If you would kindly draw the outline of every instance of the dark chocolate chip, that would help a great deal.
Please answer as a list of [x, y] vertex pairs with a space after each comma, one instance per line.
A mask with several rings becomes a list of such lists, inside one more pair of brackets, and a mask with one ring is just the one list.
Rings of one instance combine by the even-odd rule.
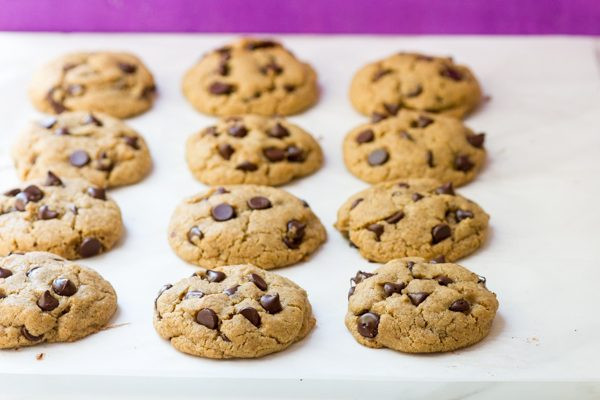
[[41, 200], [44, 196], [44, 194], [42, 190], [38, 187], [34, 185], [30, 185], [23, 190], [23, 193], [25, 193], [28, 201], [33, 202], [37, 202]]
[[66, 278], [57, 278], [52, 282], [52, 287], [55, 293], [62, 296], [71, 296], [75, 294], [77, 290], [77, 288], [74, 283], [70, 280]]
[[373, 141], [375, 136], [373, 131], [370, 128], [359, 133], [356, 137], [356, 142], [360, 144], [365, 143], [371, 142]]
[[205, 136], [209, 135], [212, 136], [216, 137], [220, 135], [219, 134], [216, 126], [210, 126], [202, 131], [202, 135]]
[[114, 166], [113, 162], [110, 158], [107, 153], [103, 152], [100, 155], [99, 159], [95, 161], [94, 165], [97, 170], [103, 171], [107, 172], [112, 170]]
[[53, 110], [56, 114], [59, 114], [67, 110], [65, 106], [63, 105], [61, 101], [57, 101], [54, 97], [54, 92], [57, 91], [57, 88], [51, 88], [53, 89], [49, 90], [46, 96], [46, 99], [49, 103]]
[[362, 271], [359, 270], [351, 280], [352, 283], [353, 281], [356, 285], [358, 284], [364, 280], [369, 278], [375, 275], [375, 274]]
[[103, 124], [102, 121], [101, 121], [92, 114], [90, 113], [83, 119], [82, 123], [85, 124], [93, 124], [100, 127], [104, 125]]
[[43, 335], [35, 336], [30, 333], [25, 327], [26, 326], [22, 326], [21, 329], [21, 333], [27, 340], [32, 341], [38, 341], [42, 339], [43, 337]]
[[446, 276], [442, 275], [441, 275], [434, 278], [438, 283], [439, 285], [446, 286], [454, 282], [453, 280]]
[[423, 89], [421, 85], [417, 85], [412, 90], [405, 94], [406, 97], [411, 98], [419, 96], [422, 93]]
[[419, 116], [419, 118], [418, 119], [411, 122], [411, 127], [416, 128], [425, 128], [430, 125], [434, 122], [434, 120], [428, 117], [424, 116]]
[[220, 282], [224, 280], [226, 278], [226, 274], [220, 271], [208, 270], [206, 272], [206, 279], [210, 282]]
[[428, 150], [426, 154], [426, 160], [429, 167], [432, 168], [435, 166], [434, 163], [434, 159], [433, 152], [430, 150]]
[[372, 123], [376, 123], [381, 121], [387, 118], [388, 116], [384, 114], [376, 112], [374, 112], [371, 116], [371, 121]]
[[271, 71], [274, 75], [280, 75], [283, 71], [283, 67], [282, 67], [272, 60], [271, 62], [265, 65], [260, 68], [260, 72], [264, 75], [268, 75]]
[[72, 165], [80, 168], [86, 165], [90, 162], [90, 158], [87, 152], [83, 150], [76, 150], [69, 156], [69, 160], [71, 164]]
[[401, 220], [404, 216], [404, 213], [401, 211], [399, 211], [395, 213], [386, 218], [385, 221], [390, 224], [395, 224]]
[[265, 197], [259, 196], [255, 196], [257, 197], [253, 197], [247, 201], [247, 204], [251, 209], [256, 210], [261, 210], [271, 208], [272, 206], [271, 202]]
[[139, 144], [138, 142], [139, 138], [134, 136], [123, 136], [124, 140], [127, 145], [136, 150], [139, 150], [140, 148]]
[[389, 156], [388, 152], [384, 149], [378, 149], [371, 152], [368, 156], [368, 161], [369, 165], [374, 166], [382, 165], [386, 163], [388, 161], [389, 157]]
[[218, 95], [228, 95], [234, 92], [235, 90], [235, 86], [230, 84], [219, 82], [215, 82], [210, 85], [209, 90], [211, 94]]
[[429, 293], [421, 292], [417, 292], [415, 293], [409, 293], [408, 296], [411, 302], [414, 306], [418, 306], [420, 304], [424, 302], [429, 295]]
[[262, 277], [256, 274], [253, 273], [248, 276], [249, 281], [254, 283], [256, 287], [263, 291], [266, 291], [268, 287], [267, 283], [266, 283]]
[[286, 152], [287, 160], [291, 162], [301, 162], [305, 161], [306, 156], [304, 151], [301, 149], [295, 146], [289, 146], [286, 148]]
[[63, 136], [70, 135], [70, 132], [68, 128], [66, 127], [60, 127], [54, 131], [54, 134], [57, 136]]
[[291, 249], [296, 249], [299, 247], [303, 240], [305, 233], [306, 224], [294, 219], [287, 222], [287, 230], [283, 240], [287, 247]]
[[455, 195], [455, 194], [452, 182], [448, 182], [446, 183], [445, 183], [441, 186], [435, 189], [435, 192], [438, 194], [444, 194], [451, 195]]
[[471, 170], [474, 167], [474, 163], [469, 159], [471, 158], [467, 155], [458, 155], [455, 159], [454, 163], [454, 167], [455, 169], [460, 171], [467, 172]]
[[212, 208], [211, 213], [214, 220], [219, 221], [226, 221], [236, 217], [236, 213], [234, 208], [230, 205], [226, 203], [222, 203]]
[[282, 306], [280, 302], [280, 298], [278, 292], [273, 295], [263, 295], [260, 299], [260, 303], [265, 310], [270, 314], [276, 314], [282, 311]]
[[36, 266], [32, 268], [27, 271], [26, 274], [27, 277], [31, 277], [29, 276], [36, 270], [40, 269], [42, 267], [38, 266]]
[[296, 90], [296, 86], [291, 84], [285, 84], [284, 86], [284, 90], [289, 93], [291, 93], [295, 91]]
[[187, 238], [189, 242], [193, 244], [195, 240], [199, 240], [203, 238], [204, 236], [203, 232], [196, 226], [194, 226], [188, 231], [187, 236]]
[[242, 138], [246, 136], [248, 132], [247, 128], [243, 125], [237, 124], [231, 125], [233, 126], [228, 127], [227, 132], [230, 136], [238, 138]]
[[290, 135], [290, 134], [287, 128], [285, 128], [282, 124], [278, 122], [278, 123], [267, 131], [267, 135], [270, 137], [281, 139]]
[[407, 267], [412, 274], [412, 270], [415, 264], [416, 263], [412, 261], [408, 261], [407, 263]]
[[15, 204], [15, 209], [19, 211], [25, 211], [28, 201], [26, 193], [22, 192], [20, 192], [16, 195]]
[[440, 255], [430, 260], [430, 263], [434, 263], [432, 264], [439, 263], [444, 263], [446, 262], [445, 257], [444, 255]]
[[360, 335], [367, 338], [372, 338], [376, 337], [378, 333], [379, 317], [376, 313], [368, 312], [361, 315], [357, 320], [357, 329]]
[[401, 137], [408, 140], [413, 141], [414, 141], [413, 137], [407, 132], [405, 131], [401, 131], [400, 134]]
[[196, 315], [196, 322], [212, 330], [217, 329], [219, 323], [219, 319], [215, 312], [210, 309], [206, 308], [199, 311]]
[[348, 300], [354, 293], [356, 288], [355, 286], [351, 286], [348, 292]]
[[85, 238], [82, 242], [79, 247], [78, 252], [83, 258], [94, 256], [100, 253], [102, 249], [102, 244], [98, 239], [94, 238]]
[[401, 182], [397, 184], [398, 187], [403, 188], [408, 188], [410, 187], [408, 183], [402, 182]]
[[456, 212], [456, 218], [458, 222], [468, 218], [473, 218], [473, 214], [471, 211], [458, 209]]
[[159, 299], [162, 294], [167, 290], [171, 288], [172, 288], [173, 285], [171, 284], [164, 284], [160, 289], [158, 293], [154, 303], [156, 309], [158, 299]]
[[230, 71], [229, 65], [227, 63], [227, 59], [222, 59], [219, 63], [219, 64], [217, 68], [217, 73], [222, 76], [228, 76]]
[[87, 191], [86, 191], [88, 195], [94, 198], [101, 200], [106, 200], [106, 193], [105, 189], [101, 188], [93, 187], [88, 187]]
[[270, 147], [263, 149], [263, 153], [266, 158], [270, 161], [272, 162], [276, 162], [283, 161], [286, 157], [286, 152], [283, 150], [276, 147]]
[[450, 237], [451, 235], [451, 231], [450, 227], [446, 224], [439, 224], [435, 226], [434, 226], [431, 232], [432, 236], [432, 244], [436, 244]]
[[121, 70], [122, 71], [127, 74], [132, 74], [136, 72], [137, 68], [137, 66], [133, 64], [122, 62], [118, 62], [118, 66]]
[[1, 268], [0, 266], [0, 278], [7, 278], [11, 276], [12, 275], [12, 271], [8, 270], [9, 269]]
[[303, 207], [308, 208], [310, 208], [310, 206], [308, 202], [304, 200], [301, 200]]
[[225, 294], [229, 296], [231, 296], [236, 293], [239, 287], [239, 285], [235, 285], [225, 290], [224, 291]]
[[50, 129], [55, 126], [56, 122], [57, 124], [57, 119], [54, 117], [46, 117], [38, 122], [40, 126], [41, 126], [46, 129]]
[[57, 218], [59, 214], [55, 211], [50, 209], [48, 205], [42, 205], [38, 210], [38, 218], [43, 220], [47, 220]]
[[260, 327], [261, 323], [261, 318], [257, 310], [251, 307], [245, 307], [238, 312], [243, 316], [251, 323], [256, 327]]
[[392, 70], [388, 69], [379, 69], [373, 76], [372, 78], [372, 82], [375, 82], [382, 78], [382, 77], [391, 73], [392, 73]]
[[351, 210], [355, 208], [360, 203], [365, 199], [361, 198], [357, 198], [359, 199], [355, 199], [352, 203], [350, 207]]
[[231, 193], [223, 187], [219, 187], [215, 190], [215, 194], [222, 194]]
[[44, 186], [61, 186], [64, 184], [63, 183], [60, 178], [51, 171], [48, 171], [47, 174], [46, 180], [44, 184]]
[[217, 149], [222, 158], [226, 160], [229, 160], [235, 151], [235, 150], [230, 144], [224, 143], [220, 143], [217, 147]]
[[380, 241], [380, 238], [384, 231], [384, 226], [380, 224], [372, 224], [368, 226], [367, 227], [366, 229], [374, 233], [375, 233], [375, 235], [376, 241]]
[[482, 148], [485, 140], [485, 136], [484, 132], [479, 134], [471, 134], [466, 137], [468, 142], [474, 147], [477, 148]]
[[386, 111], [391, 115], [396, 115], [397, 113], [400, 109], [401, 108], [399, 104], [392, 104], [384, 103], [383, 105]]
[[257, 170], [258, 168], [258, 166], [257, 165], [253, 163], [248, 161], [244, 161], [236, 166], [236, 169], [239, 170], [246, 172], [252, 172]]
[[4, 192], [4, 194], [2, 195], [10, 197], [14, 197], [20, 193], [21, 193], [21, 190], [17, 188]]
[[447, 78], [451, 79], [455, 81], [460, 81], [464, 78], [462, 73], [456, 69], [452, 67], [448, 66], [446, 66], [440, 71], [440, 75]]
[[43, 311], [47, 311], [45, 312], [51, 311], [59, 306], [59, 301], [55, 298], [52, 295], [49, 290], [46, 290], [40, 298], [38, 299], [37, 304], [39, 308]]
[[204, 295], [205, 294], [201, 291], [197, 290], [191, 290], [193, 291], [188, 291], [184, 297], [184, 299], [198, 298], [202, 298]]
[[401, 292], [406, 286], [406, 284], [402, 282], [400, 283], [396, 283], [388, 282], [383, 285], [384, 294], [385, 293], [387, 297], [391, 296], [395, 293], [401, 293]]
[[416, 202], [422, 199], [423, 199], [424, 196], [419, 193], [413, 193], [411, 197], [414, 202]]
[[469, 311], [471, 307], [469, 302], [463, 299], [460, 299], [455, 301], [450, 305], [449, 310], [456, 312], [460, 312], [465, 313]]

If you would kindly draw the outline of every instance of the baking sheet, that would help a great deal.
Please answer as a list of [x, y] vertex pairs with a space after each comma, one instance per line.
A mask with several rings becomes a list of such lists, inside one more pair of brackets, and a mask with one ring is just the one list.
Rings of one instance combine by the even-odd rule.
[[[361, 379], [462, 381], [529, 380], [600, 380], [599, 293], [600, 160], [600, 87], [597, 40], [589, 38], [491, 38], [292, 36], [282, 38], [286, 45], [318, 70], [323, 92], [319, 104], [308, 112], [289, 118], [317, 136], [327, 157], [323, 170], [283, 188], [308, 201], [329, 232], [328, 243], [307, 262], [277, 271], [307, 289], [318, 323], [311, 335], [288, 350], [257, 360], [208, 360], [180, 354], [156, 334], [152, 326], [153, 303], [157, 290], [164, 284], [190, 275], [195, 268], [178, 259], [167, 244], [166, 231], [171, 212], [181, 199], [204, 189], [188, 172], [184, 159], [184, 142], [188, 135], [212, 123], [214, 119], [195, 112], [180, 93], [180, 80], [185, 70], [207, 51], [229, 41], [233, 36], [201, 35], [113, 35], [0, 34], [0, 182], [3, 189], [18, 183], [8, 153], [17, 133], [30, 118], [40, 117], [30, 104], [24, 90], [35, 67], [65, 51], [104, 49], [132, 51], [140, 56], [156, 76], [160, 97], [151, 111], [127, 122], [146, 137], [152, 153], [155, 169], [142, 183], [110, 192], [121, 206], [127, 232], [115, 250], [83, 262], [112, 282], [119, 296], [119, 309], [111, 328], [75, 343], [46, 345], [0, 352], [0, 373], [27, 374], [99, 375], [261, 379]], [[484, 247], [460, 263], [488, 279], [488, 287], [497, 293], [501, 305], [489, 337], [476, 346], [450, 353], [433, 355], [407, 355], [385, 349], [375, 350], [358, 345], [343, 325], [349, 279], [357, 269], [371, 271], [377, 266], [364, 261], [333, 228], [337, 209], [348, 196], [368, 186], [350, 175], [342, 165], [341, 144], [344, 134], [366, 118], [353, 111], [346, 97], [351, 76], [362, 64], [402, 49], [450, 55], [472, 67], [491, 100], [466, 121], [474, 130], [487, 132], [488, 163], [476, 181], [458, 191], [476, 201], [491, 215], [491, 235]], [[38, 353], [45, 353], [43, 360], [35, 360]]]

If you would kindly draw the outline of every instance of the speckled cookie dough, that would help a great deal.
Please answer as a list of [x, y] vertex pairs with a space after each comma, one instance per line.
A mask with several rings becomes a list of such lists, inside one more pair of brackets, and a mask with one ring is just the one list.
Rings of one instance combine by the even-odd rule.
[[192, 105], [200, 112], [222, 116], [232, 116], [251, 113], [269, 116], [296, 114], [312, 106], [318, 99], [317, 75], [311, 66], [296, 59], [294, 55], [279, 43], [271, 40], [261, 40], [250, 38], [243, 38], [231, 44], [215, 50], [207, 54], [185, 74], [182, 85], [184, 94]]
[[249, 263], [265, 269], [271, 269], [295, 264], [309, 257], [326, 239], [326, 230], [305, 201], [299, 199], [285, 191], [271, 187], [254, 185], [230, 185], [211, 189], [206, 192], [186, 199], [177, 207], [171, 219], [169, 230], [169, 242], [175, 253], [185, 261], [205, 267], [211, 267], [244, 263]]
[[46, 342], [72, 342], [99, 331], [107, 324], [117, 309], [117, 298], [113, 287], [95, 271], [47, 252], [31, 252], [23, 254], [15, 254], [0, 258], [0, 349], [15, 348], [35, 345]]
[[177, 350], [197, 356], [220, 359], [231, 358], [255, 358], [283, 350], [306, 336], [316, 324], [306, 292], [293, 282], [272, 272], [268, 272], [251, 265], [220, 266], [212, 270], [203, 269], [195, 274], [172, 285], [168, 284], [161, 289], [155, 302], [154, 325], [160, 336], [168, 340]]
[[449, 261], [455, 261], [473, 252], [483, 244], [487, 235], [489, 216], [476, 203], [455, 193], [451, 183], [442, 184], [433, 179], [412, 179], [385, 182], [371, 187], [352, 196], [341, 206], [335, 226], [366, 259], [377, 262], [386, 262], [400, 257], [415, 256], [431, 259], [442, 256]]

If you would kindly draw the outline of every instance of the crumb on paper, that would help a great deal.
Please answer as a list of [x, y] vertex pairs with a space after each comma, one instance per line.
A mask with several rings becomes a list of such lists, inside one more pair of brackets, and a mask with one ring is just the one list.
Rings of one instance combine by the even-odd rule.
[[36, 360], [40, 361], [44, 359], [45, 353], [38, 353], [36, 356]]
[[104, 327], [101, 329], [102, 331], [111, 329], [116, 328], [117, 328], [131, 324], [127, 322], [126, 323], [116, 324], [108, 325]]
[[527, 343], [532, 344], [536, 344], [534, 345], [539, 346], [539, 338], [535, 337], [530, 337], [526, 339]]

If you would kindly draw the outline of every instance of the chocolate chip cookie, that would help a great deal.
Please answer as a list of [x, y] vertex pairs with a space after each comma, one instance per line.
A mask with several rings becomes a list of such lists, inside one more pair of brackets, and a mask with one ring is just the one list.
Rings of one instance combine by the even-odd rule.
[[432, 179], [412, 179], [386, 182], [371, 187], [352, 196], [340, 207], [335, 227], [350, 240], [350, 244], [358, 248], [362, 256], [369, 260], [377, 262], [386, 262], [400, 257], [415, 256], [431, 259], [442, 256], [449, 261], [457, 260], [473, 252], [482, 245], [487, 235], [489, 216], [477, 204], [455, 193], [451, 183], [442, 184]]
[[31, 252], [23, 254], [14, 254], [0, 258], [0, 349], [15, 348], [35, 345], [45, 342], [72, 342], [99, 331], [106, 325], [117, 309], [117, 298], [113, 287], [95, 271], [47, 252]]
[[372, 273], [359, 271], [352, 280], [353, 284], [350, 290], [348, 310], [345, 320], [348, 329], [359, 343], [372, 348], [380, 348], [385, 347], [408, 353], [420, 353], [447, 352], [472, 345], [482, 340], [489, 332], [498, 307], [498, 302], [495, 294], [486, 288], [485, 279], [459, 265], [450, 263], [429, 263], [421, 258], [402, 258], [390, 262], [378, 268]]
[[130, 184], [140, 181], [149, 171], [151, 167], [150, 155], [145, 141], [138, 133], [119, 120], [105, 114], [78, 111], [67, 112], [32, 123], [22, 132], [13, 149], [13, 159], [21, 180], [44, 178], [49, 170], [65, 178], [82, 178], [99, 187], [112, 187]]
[[455, 64], [451, 58], [437, 57], [414, 53], [398, 53], [382, 60], [366, 65], [357, 72], [352, 81], [350, 91], [350, 99], [353, 105], [359, 112], [377, 119], [396, 114], [402, 108], [444, 114], [462, 118], [479, 105], [482, 96], [479, 83], [471, 71], [466, 66]]
[[144, 112], [151, 107], [154, 100], [156, 88], [152, 74], [136, 56], [128, 53], [106, 52], [80, 52], [63, 55], [46, 64], [35, 73], [29, 88], [29, 96], [35, 107], [45, 113], [57, 114], [71, 110], [81, 110], [107, 113], [115, 117], [122, 118], [130, 117]]
[[251, 265], [220, 266], [212, 270], [203, 269], [195, 274], [172, 285], [168, 284], [161, 289], [155, 302], [154, 325], [160, 336], [170, 341], [177, 350], [197, 356], [220, 359], [229, 358], [255, 358], [283, 350], [306, 336], [316, 324], [306, 292], [292, 281], [274, 273], [266, 271]]
[[48, 251], [69, 259], [90, 257], [111, 249], [122, 235], [123, 229], [120, 210], [116, 203], [107, 196], [104, 189], [96, 187], [81, 179], [64, 179], [49, 171], [45, 180], [35, 180], [23, 183], [21, 187], [9, 190], [0, 195], [0, 256], [4, 256], [12, 252]]
[[169, 243], [177, 255], [187, 262], [207, 267], [249, 263], [265, 269], [277, 268], [294, 264], [308, 257], [326, 240], [326, 232], [322, 224], [306, 203], [285, 191], [267, 186], [249, 185], [232, 185], [210, 189], [204, 193], [185, 199], [177, 208], [172, 216], [169, 228]]
[[344, 160], [347, 167], [355, 176], [372, 184], [399, 178], [433, 178], [443, 182], [451, 182], [457, 187], [474, 179], [485, 161], [485, 152], [483, 148], [484, 134], [476, 134], [464, 125], [460, 119], [401, 109], [396, 116], [361, 125], [349, 132], [343, 143]]
[[280, 118], [272, 118], [253, 115], [246, 115], [238, 117], [229, 117], [191, 136], [187, 141], [186, 156], [189, 168], [195, 177], [202, 182], [210, 185], [246, 183], [268, 185], [281, 185], [299, 177], [307, 176], [320, 168], [323, 162], [323, 156], [320, 146], [311, 135], [298, 126]]
[[269, 116], [276, 115], [288, 115], [298, 113], [312, 106], [318, 99], [317, 75], [310, 65], [300, 61], [279, 43], [274, 41], [243, 38], [231, 44], [215, 50], [207, 54], [185, 74], [182, 85], [184, 94], [190, 102], [198, 111], [209, 114], [223, 116], [231, 116], [250, 113]]

